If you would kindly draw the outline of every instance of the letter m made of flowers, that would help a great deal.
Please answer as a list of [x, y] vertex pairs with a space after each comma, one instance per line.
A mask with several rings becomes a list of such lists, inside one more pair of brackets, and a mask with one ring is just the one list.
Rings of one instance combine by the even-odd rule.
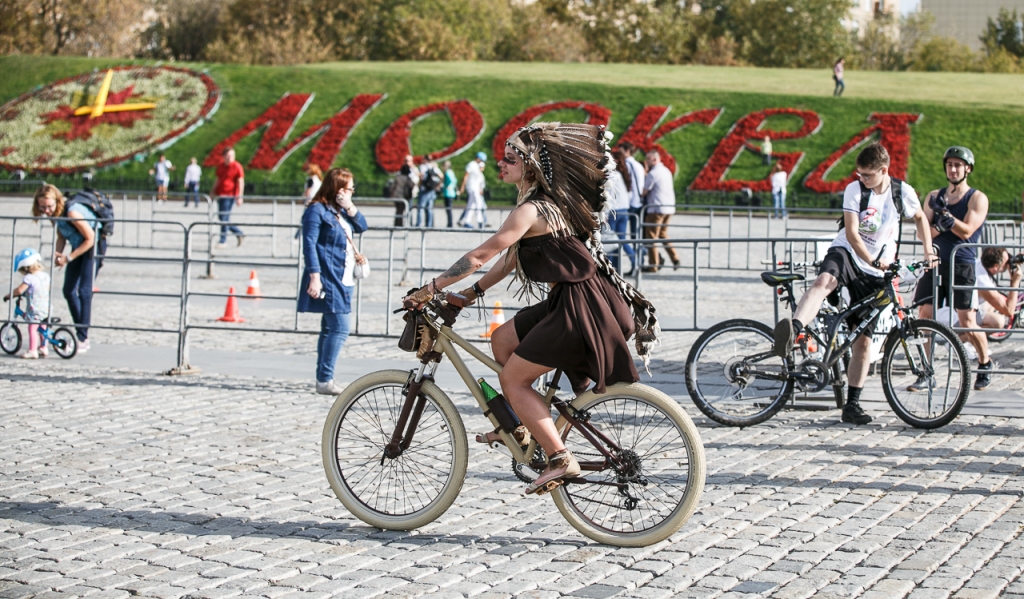
[[385, 98], [385, 94], [359, 94], [331, 118], [310, 127], [285, 144], [295, 125], [313, 100], [314, 94], [298, 94], [286, 93], [277, 103], [215, 146], [203, 161], [205, 166], [215, 166], [221, 163], [223, 150], [236, 144], [243, 139], [266, 127], [258, 148], [247, 166], [253, 169], [273, 171], [293, 152], [312, 138], [320, 136], [310, 153], [307, 163], [318, 165], [324, 172], [328, 171], [353, 130], [365, 116]]

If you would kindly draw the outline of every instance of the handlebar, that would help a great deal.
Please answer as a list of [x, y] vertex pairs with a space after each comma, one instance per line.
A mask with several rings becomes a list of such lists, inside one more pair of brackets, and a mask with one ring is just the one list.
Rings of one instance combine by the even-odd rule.
[[460, 294], [452, 292], [437, 293], [420, 307], [410, 301], [403, 301], [403, 306], [392, 313], [397, 313], [405, 311], [412, 312], [421, 312], [428, 311], [439, 318], [448, 326], [453, 326], [460, 311], [473, 303], [466, 297]]

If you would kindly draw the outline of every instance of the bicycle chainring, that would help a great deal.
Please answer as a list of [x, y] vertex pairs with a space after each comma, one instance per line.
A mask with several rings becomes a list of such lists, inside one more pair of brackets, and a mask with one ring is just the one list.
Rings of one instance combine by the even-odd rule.
[[[513, 456], [512, 461], [512, 470], [517, 479], [528, 484], [534, 482], [539, 476], [541, 471], [536, 470], [529, 465], [519, 462]], [[539, 444], [533, 453], [533, 461], [546, 462], [546, 457]], [[532, 477], [522, 472], [520, 466], [527, 471], [533, 473]]]
[[796, 368], [797, 372], [811, 378], [809, 379], [799, 378], [795, 380], [798, 389], [804, 392], [814, 393], [822, 390], [830, 383], [830, 378], [828, 370], [824, 363], [818, 360], [811, 359], [803, 362]]

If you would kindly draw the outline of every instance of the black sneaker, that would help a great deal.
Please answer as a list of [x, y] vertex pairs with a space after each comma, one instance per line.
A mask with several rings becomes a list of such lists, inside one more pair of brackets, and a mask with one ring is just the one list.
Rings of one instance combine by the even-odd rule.
[[847, 402], [842, 410], [841, 421], [845, 423], [852, 423], [857, 425], [861, 425], [869, 423], [872, 421], [872, 417], [865, 412], [861, 407], [858, 402]]
[[979, 391], [986, 389], [991, 383], [992, 376], [990, 371], [994, 369], [994, 360], [990, 359], [988, 363], [984, 365], [980, 364], [977, 367], [977, 376], [973, 389]]
[[929, 388], [934, 389], [936, 386], [936, 379], [933, 377], [927, 377], [921, 374], [915, 381], [907, 387], [907, 390], [911, 392], [917, 392], [925, 390]]
[[774, 338], [773, 353], [783, 359], [787, 358], [792, 354], [795, 338], [793, 327], [793, 322], [791, 318], [784, 318], [776, 324], [774, 331]]

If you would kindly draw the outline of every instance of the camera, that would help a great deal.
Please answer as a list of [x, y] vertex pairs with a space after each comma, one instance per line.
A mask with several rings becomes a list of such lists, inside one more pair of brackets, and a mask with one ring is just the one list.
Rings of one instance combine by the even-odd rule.
[[1018, 254], [1016, 255], [1012, 255], [1009, 257], [1008, 264], [1011, 269], [1016, 269], [1022, 264], [1024, 264], [1024, 254]]

